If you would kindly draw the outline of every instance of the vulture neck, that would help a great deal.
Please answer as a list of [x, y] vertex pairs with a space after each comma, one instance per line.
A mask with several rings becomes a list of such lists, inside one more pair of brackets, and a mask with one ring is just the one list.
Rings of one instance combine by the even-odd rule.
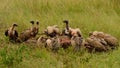
[[8, 32], [9, 34], [14, 31], [15, 26], [11, 26], [13, 27], [10, 27]]
[[10, 29], [11, 31], [14, 30], [15, 26], [12, 26]]
[[39, 27], [39, 22], [37, 22], [36, 25], [36, 29], [40, 28]]
[[34, 24], [32, 24], [31, 31], [35, 30], [34, 29]]
[[40, 28], [39, 27], [38, 23], [36, 26], [36, 29]]
[[67, 22], [66, 25], [66, 29], [69, 30], [69, 26]]

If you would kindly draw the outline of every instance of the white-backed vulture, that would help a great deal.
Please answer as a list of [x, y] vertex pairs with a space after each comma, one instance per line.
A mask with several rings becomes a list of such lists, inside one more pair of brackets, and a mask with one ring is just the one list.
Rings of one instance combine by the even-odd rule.
[[68, 20], [64, 20], [63, 23], [65, 23], [66, 27], [65, 28], [62, 32], [62, 35], [66, 35], [70, 37], [71, 38], [73, 36], [77, 36], [81, 37], [81, 32], [79, 28], [74, 29], [70, 27], [69, 28], [69, 24]]
[[60, 47], [60, 41], [58, 37], [49, 38], [45, 37], [39, 37], [39, 39], [37, 41], [37, 45], [41, 46], [41, 44], [42, 44], [46, 45], [44, 47], [48, 48], [46, 49], [51, 49], [53, 51], [57, 51]]
[[[65, 29], [62, 31], [62, 36], [67, 36], [70, 37], [68, 39], [65, 39], [63, 38], [63, 40], [64, 40], [68, 42], [68, 44], [66, 44], [66, 42], [63, 43], [65, 44], [65, 47], [66, 45], [70, 46], [70, 45], [73, 45], [73, 47], [75, 51], [78, 51], [81, 45], [82, 45], [82, 41], [83, 39], [82, 38], [81, 32], [79, 28], [73, 29], [73, 28], [69, 27], [69, 23], [68, 20], [64, 20], [63, 23], [65, 23]], [[70, 39], [69, 39], [70, 38]]]
[[58, 37], [52, 37], [54, 38], [50, 38], [46, 40], [46, 47], [48, 47], [50, 49], [54, 51], [57, 51], [60, 47], [60, 41]]
[[32, 27], [26, 30], [21, 33], [20, 34], [18, 40], [18, 42], [22, 42], [26, 41], [32, 37], [33, 33], [32, 32], [34, 28], [34, 21], [30, 21], [30, 22], [32, 25]]
[[117, 47], [119, 45], [118, 42], [117, 38], [114, 37], [108, 34], [105, 34], [104, 40], [106, 41], [108, 45], [110, 45], [114, 50], [114, 47]]
[[70, 45], [71, 47], [71, 39], [69, 37], [65, 36], [58, 36], [50, 38], [44, 37], [39, 37], [38, 41], [37, 42], [38, 45], [45, 44], [45, 47], [51, 49], [53, 51], [57, 51], [60, 47], [64, 49], [67, 49]]
[[57, 25], [52, 25], [54, 26], [48, 26], [46, 30], [44, 32], [47, 36], [52, 37], [54, 37], [60, 34], [60, 33], [59, 29]]
[[83, 40], [83, 38], [82, 37], [74, 36], [71, 38], [71, 44], [74, 49], [74, 51], [79, 51], [80, 49], [83, 45], [82, 46]]
[[77, 29], [70, 29], [70, 34], [71, 36], [75, 36], [82, 37], [81, 32], [79, 28], [75, 28]]
[[103, 32], [93, 31], [95, 32], [93, 32], [89, 35], [94, 36], [100, 39], [103, 39], [110, 48], [111, 46], [111, 49], [113, 49], [118, 46], [118, 42], [117, 38], [114, 37], [109, 34], [107, 34]]
[[97, 38], [93, 37], [94, 38], [88, 38], [84, 41], [86, 42], [85, 47], [90, 51], [94, 51], [94, 50], [99, 52], [103, 51], [107, 51], [107, 49]]
[[47, 39], [46, 42], [46, 47], [50, 49], [52, 49], [52, 40], [51, 39]]
[[5, 31], [5, 35], [10, 38], [8, 39], [16, 42], [17, 36], [18, 38], [18, 33], [15, 29], [15, 27], [19, 26], [17, 24], [13, 24], [12, 26]]
[[39, 22], [36, 22], [36, 27], [34, 21], [30, 21], [30, 22], [32, 25], [32, 27], [28, 29], [21, 33], [20, 34], [19, 38], [17, 39], [21, 42], [22, 42], [26, 41], [31, 38], [34, 38], [38, 33], [39, 28], [38, 25], [39, 27]]

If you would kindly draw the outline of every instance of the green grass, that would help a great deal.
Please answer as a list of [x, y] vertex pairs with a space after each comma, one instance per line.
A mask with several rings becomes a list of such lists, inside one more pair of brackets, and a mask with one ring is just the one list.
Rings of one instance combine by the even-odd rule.
[[70, 49], [66, 50], [60, 49], [58, 53], [54, 53], [50, 51], [47, 51], [44, 47], [43, 49], [39, 48], [32, 48], [23, 44], [14, 44], [10, 43], [8, 39], [4, 36], [4, 32], [11, 24], [15, 22], [19, 25], [17, 29], [19, 33], [30, 27], [29, 21], [33, 20], [38, 21], [40, 21], [40, 29], [39, 27], [40, 33], [47, 27], [47, 26], [56, 24], [59, 25], [60, 29], [64, 29], [64, 24], [61, 22], [66, 19], [70, 21], [70, 26], [74, 28], [80, 28], [81, 31], [84, 37], [84, 38], [88, 37], [88, 33], [91, 31], [96, 31], [94, 30], [100, 31], [104, 31], [102, 32], [108, 33], [116, 37], [120, 40], [120, 26], [119, 28], [120, 22], [120, 1], [118, 0], [0, 0], [0, 49], [0, 68], [49, 68], [119, 68], [120, 66], [120, 57], [119, 59], [120, 53], [120, 48], [117, 50], [112, 51], [107, 53], [99, 53], [91, 54], [84, 51], [80, 51], [79, 53], [75, 53]]

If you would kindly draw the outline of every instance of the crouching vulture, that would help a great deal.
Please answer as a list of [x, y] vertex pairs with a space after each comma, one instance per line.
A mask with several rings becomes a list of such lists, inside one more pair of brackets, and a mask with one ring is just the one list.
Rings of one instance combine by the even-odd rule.
[[109, 34], [107, 34], [103, 32], [94, 31], [92, 34], [96, 37], [104, 40], [108, 46], [112, 49], [116, 48], [116, 46], [117, 48], [119, 44], [118, 43], [118, 39], [113, 36]]
[[83, 43], [83, 38], [82, 37], [74, 36], [71, 38], [71, 44], [74, 49], [74, 51], [79, 51], [80, 49], [81, 47], [82, 49]]
[[80, 29], [78, 28], [72, 29], [74, 28], [69, 27], [69, 23], [68, 20], [64, 20], [63, 23], [65, 23], [65, 27], [66, 26], [64, 30], [62, 32], [63, 37], [64, 35], [69, 37], [70, 39], [71, 44], [69, 44], [73, 46], [75, 51], [81, 50], [80, 49], [81, 45], [82, 47], [83, 39]]
[[18, 25], [14, 23], [12, 26], [5, 31], [5, 35], [10, 38], [8, 39], [11, 41], [15, 41], [15, 43], [18, 37], [18, 33], [16, 29], [15, 31], [15, 27], [19, 26]]
[[93, 38], [89, 37], [91, 38], [87, 38], [85, 41], [85, 46], [90, 52], [94, 51], [98, 52], [107, 51], [107, 48], [99, 41], [100, 40], [94, 37]]
[[44, 31], [45, 35], [49, 36], [50, 37], [54, 37], [60, 34], [59, 27], [56, 25], [52, 25], [54, 26], [48, 26], [46, 30]]
[[64, 20], [63, 23], [65, 23], [66, 26], [64, 30], [62, 30], [62, 35], [65, 35], [70, 37], [70, 39], [73, 35], [74, 36], [82, 37], [81, 32], [79, 28], [74, 29], [70, 27], [69, 28], [69, 24], [68, 20]]
[[[109, 34], [107, 34], [103, 32], [94, 31], [94, 32], [89, 33], [89, 37], [90, 38], [86, 39], [87, 44], [85, 44], [86, 47], [90, 49], [91, 47], [95, 48], [99, 46], [98, 50], [99, 49], [100, 51], [100, 49], [103, 51], [107, 51], [113, 49], [114, 49], [118, 46], [118, 42], [117, 38], [114, 37]], [[93, 41], [95, 42], [92, 42]], [[100, 47], [101, 45], [101, 48]], [[103, 49], [104, 50], [102, 50], [102, 49]]]

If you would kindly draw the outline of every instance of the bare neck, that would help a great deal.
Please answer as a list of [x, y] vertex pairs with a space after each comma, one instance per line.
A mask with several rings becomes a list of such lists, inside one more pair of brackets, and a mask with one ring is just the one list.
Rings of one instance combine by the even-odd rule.
[[66, 25], [66, 29], [69, 30], [69, 26], [67, 22]]
[[32, 24], [31, 30], [35, 29], [34, 28], [34, 24]]
[[14, 30], [15, 26], [13, 26], [9, 29], [11, 30]]

